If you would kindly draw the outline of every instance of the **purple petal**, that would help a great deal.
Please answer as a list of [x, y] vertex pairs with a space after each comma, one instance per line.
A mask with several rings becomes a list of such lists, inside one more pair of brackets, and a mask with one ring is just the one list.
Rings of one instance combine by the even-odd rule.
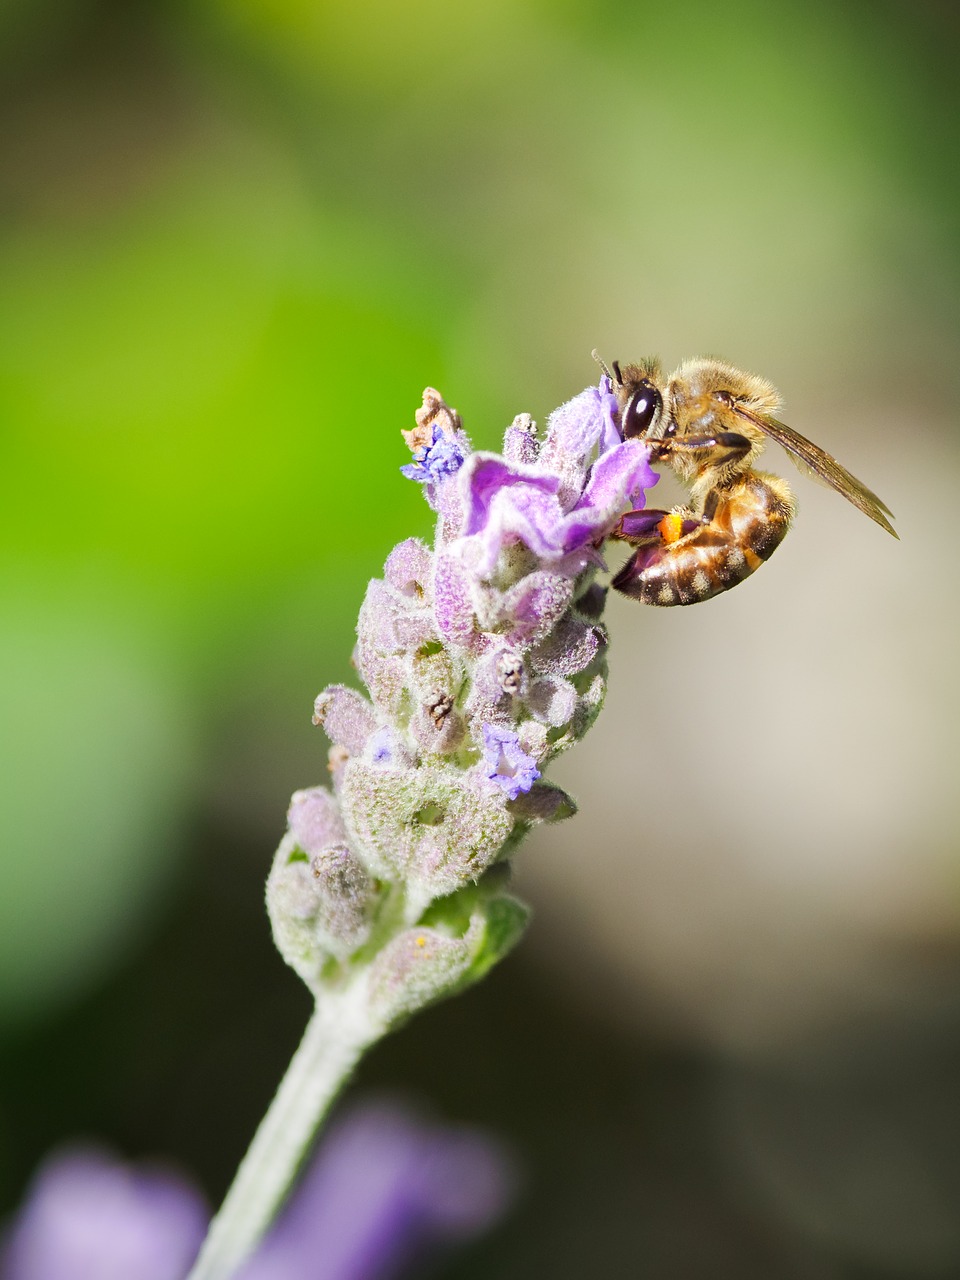
[[474, 534], [485, 528], [490, 518], [492, 505], [504, 490], [528, 490], [541, 495], [555, 495], [559, 485], [558, 477], [543, 468], [508, 463], [499, 455], [479, 452], [472, 455], [464, 472], [468, 501], [464, 530], [466, 536]]
[[644, 492], [658, 483], [659, 475], [650, 468], [648, 447], [638, 441], [633, 439], [621, 443], [597, 460], [577, 508], [593, 508], [608, 509], [621, 506], [624, 501], [638, 495], [639, 500], [634, 504], [636, 508], [642, 508]]
[[610, 381], [604, 374], [601, 378], [598, 390], [600, 403], [599, 407], [602, 421], [599, 449], [601, 456], [616, 446], [623, 440], [618, 423], [619, 413], [619, 407], [617, 399], [612, 390]]
[[574, 398], [553, 411], [548, 419], [544, 452], [550, 456], [559, 453], [582, 462], [599, 443], [607, 425], [601, 393], [597, 387], [588, 387]]
[[612, 532], [628, 500], [636, 509], [643, 506], [644, 490], [655, 485], [660, 477], [650, 468], [647, 448], [632, 439], [618, 445], [595, 463], [583, 494], [573, 511], [565, 517], [559, 534], [563, 551], [569, 553], [584, 549], [604, 539]]
[[[647, 448], [638, 441], [620, 442], [597, 460], [571, 511], [564, 515], [558, 494], [561, 486], [561, 476], [543, 467], [511, 465], [497, 455], [473, 454], [463, 469], [463, 484], [467, 499], [464, 535], [457, 546], [472, 571], [481, 577], [490, 577], [502, 549], [514, 541], [523, 542], [540, 561], [553, 562], [572, 557], [561, 569], [574, 576], [586, 563], [599, 560], [593, 545], [601, 542], [612, 530], [625, 505], [642, 506], [645, 490], [657, 482], [658, 476], [650, 468]], [[598, 412], [599, 393], [591, 389], [588, 395]]]
[[563, 554], [559, 542], [562, 514], [557, 494], [560, 481], [558, 476], [541, 468], [510, 465], [497, 455], [474, 453], [464, 469], [467, 506], [463, 537], [458, 544], [473, 571], [482, 578], [491, 575], [502, 548], [518, 541], [524, 543], [540, 559], [554, 559]]
[[560, 496], [565, 511], [576, 502], [583, 488], [587, 467], [594, 456], [602, 456], [621, 443], [622, 439], [617, 423], [618, 405], [607, 378], [603, 377], [598, 387], [590, 387], [552, 413], [547, 426], [546, 438], [540, 454], [540, 463], [558, 474], [561, 479]]
[[522, 751], [517, 733], [500, 726], [486, 723], [482, 726], [484, 766], [486, 776], [500, 788], [511, 800], [515, 800], [520, 793], [529, 791], [541, 774], [534, 759]]

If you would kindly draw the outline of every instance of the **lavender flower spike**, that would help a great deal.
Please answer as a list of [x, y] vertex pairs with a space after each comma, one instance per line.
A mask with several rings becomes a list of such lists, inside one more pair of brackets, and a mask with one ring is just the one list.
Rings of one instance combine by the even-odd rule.
[[412, 537], [399, 544], [387, 559], [383, 578], [370, 582], [360, 613], [354, 661], [367, 693], [334, 684], [316, 698], [313, 719], [328, 735], [330, 783], [296, 793], [268, 881], [267, 900], [276, 945], [316, 998], [314, 1018], [208, 1238], [191, 1280], [227, 1280], [255, 1243], [277, 1208], [299, 1158], [343, 1079], [367, 1046], [422, 1008], [475, 982], [516, 944], [526, 923], [527, 909], [507, 892], [508, 859], [534, 823], [559, 820], [576, 812], [573, 800], [541, 778], [553, 758], [584, 736], [602, 706], [607, 682], [607, 634], [601, 619], [606, 590], [593, 580], [603, 566], [602, 547], [626, 511], [642, 509], [645, 491], [656, 482], [643, 441], [622, 438], [616, 401], [606, 376], [551, 414], [542, 438], [526, 413], [507, 428], [502, 453], [473, 451], [458, 414], [429, 388], [406, 441], [414, 456], [402, 474], [420, 484], [437, 520], [432, 549]]

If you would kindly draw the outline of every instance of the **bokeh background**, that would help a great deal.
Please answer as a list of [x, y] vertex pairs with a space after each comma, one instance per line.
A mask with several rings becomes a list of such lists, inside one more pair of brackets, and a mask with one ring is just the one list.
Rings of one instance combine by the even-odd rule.
[[291, 791], [324, 778], [325, 742], [309, 722], [314, 693], [349, 672], [353, 625], [366, 583], [397, 539], [431, 529], [420, 491], [398, 475], [422, 386], [438, 386], [487, 448], [521, 409], [539, 417], [595, 379], [592, 346], [609, 359], [718, 353], [782, 387], [788, 421], [835, 453], [897, 512], [900, 545], [814, 482], [798, 477], [798, 525], [769, 568], [738, 590], [697, 609], [654, 611], [612, 602], [612, 694], [592, 737], [555, 771], [582, 811], [526, 848], [517, 883], [537, 912], [528, 940], [481, 988], [420, 1018], [370, 1055], [353, 1090], [399, 1089], [447, 1119], [485, 1126], [508, 1140], [525, 1168], [524, 1196], [499, 1232], [445, 1264], [443, 1276], [854, 1279], [960, 1275], [960, 806], [958, 800], [957, 404], [960, 391], [957, 9], [945, 0], [639, 0], [465, 0], [459, 6], [382, 0], [8, 0], [0, 13], [0, 400], [0, 1198], [10, 1212], [43, 1153], [79, 1135], [180, 1162], [218, 1201], [307, 1019], [308, 996], [271, 950], [261, 889]]

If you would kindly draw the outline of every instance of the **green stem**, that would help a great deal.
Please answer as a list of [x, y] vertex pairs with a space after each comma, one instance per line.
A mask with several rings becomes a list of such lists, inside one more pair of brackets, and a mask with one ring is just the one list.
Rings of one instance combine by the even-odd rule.
[[372, 1024], [367, 1007], [365, 984], [357, 981], [344, 991], [325, 993], [316, 1008], [274, 1098], [253, 1139], [187, 1280], [229, 1280], [256, 1246], [278, 1210], [320, 1124], [364, 1050], [382, 1035], [382, 1028]]

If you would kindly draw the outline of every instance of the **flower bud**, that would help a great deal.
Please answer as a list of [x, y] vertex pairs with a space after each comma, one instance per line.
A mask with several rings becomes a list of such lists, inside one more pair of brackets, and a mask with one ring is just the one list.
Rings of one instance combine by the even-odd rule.
[[434, 690], [417, 709], [411, 719], [409, 729], [420, 750], [425, 756], [436, 755], [448, 755], [457, 750], [463, 741], [465, 733], [465, 723], [462, 715], [455, 709], [452, 696], [444, 690]]
[[523, 464], [531, 464], [536, 461], [539, 449], [536, 424], [528, 413], [522, 413], [516, 416], [512, 424], [507, 428], [504, 436], [503, 455], [508, 462]]
[[352, 755], [361, 753], [370, 735], [376, 727], [376, 720], [372, 706], [359, 692], [343, 685], [330, 685], [315, 698], [313, 724], [323, 727], [329, 739], [334, 745], [342, 747]]
[[411, 881], [438, 898], [476, 880], [496, 858], [514, 823], [505, 807], [504, 798], [474, 778], [450, 767], [421, 764], [415, 768], [379, 768], [354, 758], [345, 767], [339, 796], [352, 844], [371, 874], [387, 879]]
[[552, 728], [558, 728], [569, 722], [574, 716], [578, 701], [577, 691], [571, 682], [561, 677], [547, 677], [536, 681], [531, 684], [526, 701], [533, 715], [542, 722]]
[[285, 960], [315, 993], [319, 992], [329, 960], [344, 961], [369, 938], [375, 886], [347, 845], [341, 844], [319, 851], [310, 859], [299, 846], [293, 832], [289, 832], [278, 849], [267, 883], [267, 905], [275, 943]]
[[402, 595], [417, 601], [422, 600], [430, 589], [433, 557], [431, 552], [421, 540], [414, 538], [409, 538], [396, 545], [388, 557], [384, 567], [384, 577], [387, 583]]
[[560, 788], [551, 784], [537, 782], [527, 792], [519, 794], [509, 807], [517, 818], [527, 822], [556, 822], [574, 815], [577, 811], [576, 802]]
[[515, 646], [535, 644], [545, 639], [567, 611], [573, 594], [573, 582], [569, 577], [540, 569], [526, 575], [503, 595], [502, 615], [508, 626], [509, 641]]
[[423, 927], [406, 931], [392, 940], [376, 958], [371, 971], [370, 999], [372, 1012], [387, 1025], [396, 1025], [420, 1009], [445, 995], [452, 994], [469, 969], [473, 949], [483, 927], [479, 918], [463, 938], [452, 938], [435, 929]]
[[608, 641], [605, 629], [599, 624], [587, 623], [569, 614], [559, 622], [550, 635], [532, 651], [531, 660], [536, 671], [555, 676], [569, 676], [580, 672], [590, 665], [607, 646]]
[[448, 552], [439, 552], [436, 558], [434, 577], [434, 606], [437, 625], [441, 638], [464, 649], [472, 650], [476, 648], [478, 633], [471, 579], [467, 569], [458, 558]]
[[384, 948], [372, 965], [369, 990], [371, 1010], [387, 1026], [394, 1026], [427, 1005], [480, 978], [516, 944], [526, 924], [528, 911], [519, 901], [497, 890], [496, 875], [488, 886], [486, 881], [444, 899], [432, 907], [424, 924], [400, 934]]
[[276, 854], [267, 884], [267, 904], [275, 941], [283, 957], [314, 990], [318, 989], [322, 970], [330, 958], [343, 961], [368, 938], [376, 893], [373, 882], [349, 846], [336, 798], [326, 788], [316, 787], [294, 793], [288, 815], [289, 829]]

